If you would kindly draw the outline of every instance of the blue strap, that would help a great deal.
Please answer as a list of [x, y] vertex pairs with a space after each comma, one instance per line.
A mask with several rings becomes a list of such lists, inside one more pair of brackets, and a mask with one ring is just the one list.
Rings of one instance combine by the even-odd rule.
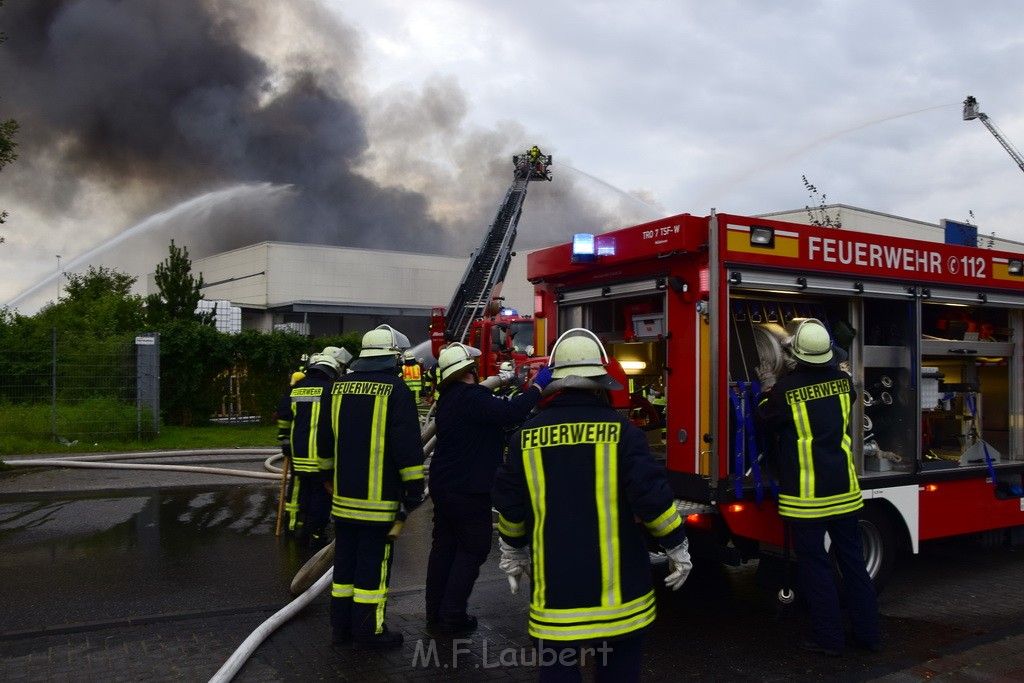
[[743, 410], [740, 401], [740, 396], [743, 389], [743, 383], [739, 382], [739, 393], [735, 390], [730, 390], [730, 399], [734, 410], [736, 425], [734, 437], [734, 492], [737, 499], [742, 499], [743, 495], [742, 486], [742, 480], [744, 469], [744, 441], [743, 437], [744, 425], [744, 419]]
[[760, 384], [753, 380], [750, 384], [749, 398], [745, 418], [745, 424], [747, 436], [747, 443], [752, 472], [755, 486], [755, 498], [757, 505], [763, 501], [764, 495], [759, 460], [760, 451], [758, 447], [757, 432], [753, 417], [753, 413], [756, 406], [755, 403], [760, 392]]
[[[978, 435], [982, 445], [986, 463], [993, 485], [996, 485], [996, 476], [992, 460], [989, 453], [987, 442], [980, 438], [980, 432]], [[973, 394], [968, 393], [965, 398], [967, 404], [972, 417], [973, 428], [977, 434], [977, 418], [974, 398]]]

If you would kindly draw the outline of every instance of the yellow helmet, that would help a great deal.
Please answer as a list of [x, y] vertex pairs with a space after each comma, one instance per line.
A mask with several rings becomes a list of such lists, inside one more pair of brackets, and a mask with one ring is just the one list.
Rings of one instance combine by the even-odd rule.
[[393, 355], [400, 356], [405, 349], [409, 348], [410, 344], [407, 337], [390, 326], [385, 324], [365, 333], [362, 339], [359, 358]]
[[326, 346], [321, 353], [324, 355], [330, 356], [336, 360], [340, 365], [346, 365], [352, 360], [352, 355], [345, 347]]
[[621, 384], [608, 374], [607, 368], [609, 361], [606, 351], [598, 338], [591, 331], [581, 328], [572, 328], [561, 335], [552, 349], [549, 365], [552, 369], [552, 380], [571, 380], [563, 384], [564, 387], [595, 388], [616, 390], [622, 388]]
[[785, 326], [790, 335], [789, 346], [793, 355], [798, 361], [812, 365], [825, 365], [831, 363], [834, 356], [830, 334], [820, 320], [813, 318], [794, 318]]
[[447, 345], [440, 353], [438, 360], [438, 383], [443, 385], [469, 367], [475, 365], [475, 359], [481, 355], [481, 350], [457, 342]]

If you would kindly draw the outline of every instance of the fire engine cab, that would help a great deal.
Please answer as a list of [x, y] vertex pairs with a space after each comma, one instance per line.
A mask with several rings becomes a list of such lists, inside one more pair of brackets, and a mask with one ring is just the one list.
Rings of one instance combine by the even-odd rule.
[[787, 321], [814, 317], [826, 324], [836, 345], [843, 348], [859, 398], [852, 419], [855, 464], [865, 500], [861, 526], [869, 572], [881, 587], [900, 549], [917, 551], [922, 540], [979, 532], [1019, 541], [1024, 530], [1024, 355], [1024, 254], [711, 212], [706, 218], [684, 214], [601, 234], [575, 236], [574, 240], [529, 254], [526, 276], [535, 286], [537, 329], [548, 334], [534, 343], [542, 356], [559, 331], [580, 326], [596, 332], [636, 386], [658, 386], [664, 398], [664, 432], [648, 432], [654, 453], [663, 457], [680, 512], [685, 512], [694, 552], [732, 563], [778, 554], [783, 543], [783, 523], [776, 510], [772, 469], [752, 416], [759, 391], [757, 365], [779, 361]]

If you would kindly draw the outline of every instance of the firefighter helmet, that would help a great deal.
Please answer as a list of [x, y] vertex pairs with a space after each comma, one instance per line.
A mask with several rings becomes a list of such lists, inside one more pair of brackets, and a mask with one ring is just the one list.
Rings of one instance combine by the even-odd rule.
[[789, 347], [795, 359], [803, 363], [811, 365], [825, 365], [831, 363], [834, 356], [830, 334], [821, 321], [815, 318], [796, 318], [787, 323], [787, 330], [790, 334]]
[[347, 365], [352, 359], [352, 355], [348, 350], [343, 347], [332, 346], [328, 346], [323, 349], [322, 354], [330, 356], [336, 360], [341, 365]]
[[362, 339], [359, 358], [382, 356], [400, 356], [405, 349], [409, 348], [410, 344], [407, 337], [390, 326], [385, 324], [365, 333]]
[[462, 371], [472, 366], [475, 367], [475, 359], [481, 355], [480, 350], [454, 341], [440, 352], [438, 360], [438, 381], [440, 385], [444, 385], [457, 376], [462, 374]]
[[403, 355], [404, 365], [414, 365], [417, 363], [417, 359], [414, 354], [411, 350], [407, 350]]
[[317, 353], [310, 356], [309, 361], [309, 369], [317, 368], [323, 370], [332, 377], [336, 377], [340, 371], [341, 365], [337, 359], [329, 354], [321, 353]]
[[560, 336], [552, 349], [549, 365], [552, 369], [553, 380], [564, 380], [562, 387], [571, 387], [618, 390], [622, 388], [621, 384], [608, 374], [609, 357], [599, 339], [591, 331], [581, 328], [575, 328], [567, 331]]

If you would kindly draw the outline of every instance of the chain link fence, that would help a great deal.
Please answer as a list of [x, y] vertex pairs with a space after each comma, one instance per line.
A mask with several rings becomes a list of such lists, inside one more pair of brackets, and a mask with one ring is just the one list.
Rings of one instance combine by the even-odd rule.
[[47, 441], [67, 445], [83, 441], [123, 442], [151, 438], [160, 432], [160, 389], [159, 334], [147, 334], [134, 337], [97, 339], [85, 334], [63, 332], [53, 329], [48, 348], [0, 348], [0, 444], [16, 446], [18, 440]]

